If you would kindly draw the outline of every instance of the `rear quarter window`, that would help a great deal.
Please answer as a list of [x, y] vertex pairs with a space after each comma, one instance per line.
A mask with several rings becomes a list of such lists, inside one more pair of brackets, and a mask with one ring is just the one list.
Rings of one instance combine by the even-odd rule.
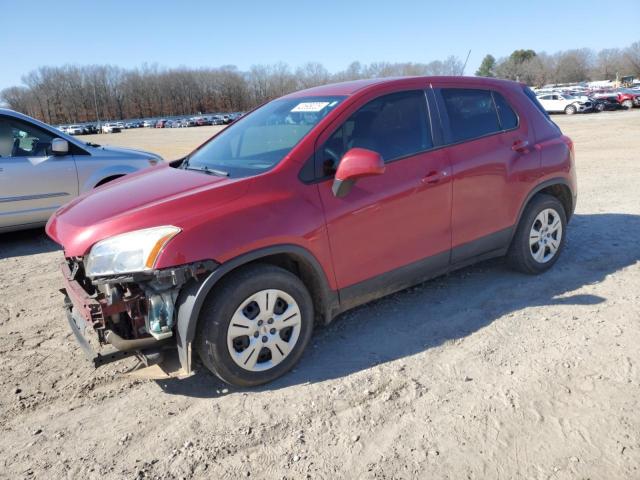
[[505, 98], [497, 91], [493, 91], [493, 96], [499, 119], [502, 130], [510, 130], [516, 128], [518, 125], [518, 118], [516, 114]]

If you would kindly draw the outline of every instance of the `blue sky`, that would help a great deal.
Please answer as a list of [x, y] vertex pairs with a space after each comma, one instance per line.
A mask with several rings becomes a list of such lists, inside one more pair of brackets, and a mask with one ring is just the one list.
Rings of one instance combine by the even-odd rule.
[[[623, 7], [589, 0], [537, 1], [532, 3], [507, 1], [462, 1], [434, 2], [422, 1], [290, 0], [254, 1], [228, 0], [221, 1], [115, 0], [90, 1], [0, 0], [0, 59], [0, 88], [20, 84], [22, 75], [42, 65], [85, 64], [109, 64], [131, 67], [146, 63], [169, 67], [186, 66], [195, 67], [233, 64], [244, 70], [254, 64], [284, 62], [294, 67], [309, 61], [319, 61], [332, 72], [343, 69], [352, 61], [427, 62], [455, 55], [463, 59], [471, 48], [471, 56], [465, 73], [473, 75], [485, 53], [491, 53], [499, 59], [518, 47], [550, 52], [586, 46], [595, 49], [627, 46], [640, 38], [637, 16], [640, 0], [632, 0]], [[631, 16], [620, 15], [621, 8]]]

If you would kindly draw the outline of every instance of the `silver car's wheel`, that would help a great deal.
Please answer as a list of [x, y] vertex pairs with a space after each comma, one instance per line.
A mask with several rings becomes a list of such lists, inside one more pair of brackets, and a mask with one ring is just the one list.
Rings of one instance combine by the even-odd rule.
[[260, 291], [246, 298], [236, 310], [229, 324], [227, 335], [227, 346], [232, 359], [239, 367], [252, 372], [266, 371], [276, 366], [286, 359], [295, 346], [300, 335], [301, 325], [301, 312], [299, 306], [292, 296], [281, 290], [275, 289], [269, 289]]
[[530, 231], [530, 252], [534, 260], [539, 263], [547, 263], [555, 256], [560, 247], [563, 233], [562, 222], [559, 213], [554, 209], [548, 208], [541, 211], [536, 217]]

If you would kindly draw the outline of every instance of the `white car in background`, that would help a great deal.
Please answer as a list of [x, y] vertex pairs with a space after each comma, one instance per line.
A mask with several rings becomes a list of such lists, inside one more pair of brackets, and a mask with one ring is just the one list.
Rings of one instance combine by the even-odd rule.
[[563, 112], [566, 114], [574, 114], [578, 112], [583, 112], [591, 110], [594, 107], [590, 101], [585, 101], [570, 95], [556, 92], [552, 93], [539, 94], [537, 98], [540, 103], [548, 113], [556, 113]]
[[122, 130], [120, 126], [114, 123], [106, 123], [102, 125], [101, 129], [102, 133], [117, 133], [122, 131], [120, 130]]
[[66, 126], [65, 132], [71, 135], [80, 135], [84, 133], [84, 128], [80, 125], [71, 125], [67, 127]]

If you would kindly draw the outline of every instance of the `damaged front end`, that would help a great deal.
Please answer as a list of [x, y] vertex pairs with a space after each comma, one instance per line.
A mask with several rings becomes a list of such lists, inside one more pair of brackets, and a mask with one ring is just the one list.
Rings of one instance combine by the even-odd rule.
[[198, 281], [218, 267], [214, 261], [205, 261], [159, 270], [152, 270], [138, 273], [90, 278], [85, 273], [85, 266], [82, 258], [71, 258], [61, 265], [65, 286], [61, 291], [65, 296], [65, 307], [70, 325], [80, 345], [96, 367], [130, 356], [137, 356], [146, 364], [158, 362], [162, 357], [162, 349], [175, 346], [174, 336], [176, 315], [175, 304], [181, 290], [187, 282]]

